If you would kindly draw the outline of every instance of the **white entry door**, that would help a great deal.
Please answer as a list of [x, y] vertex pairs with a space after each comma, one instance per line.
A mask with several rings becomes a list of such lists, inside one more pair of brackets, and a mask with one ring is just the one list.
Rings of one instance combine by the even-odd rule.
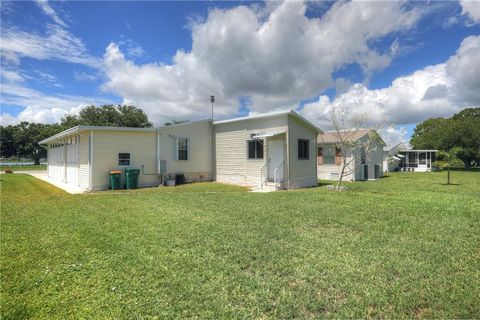
[[274, 180], [275, 173], [275, 169], [278, 168], [277, 175], [277, 180], [282, 181], [284, 177], [284, 169], [285, 165], [284, 160], [284, 140], [269, 140], [268, 143], [268, 170], [269, 174], [268, 176], [269, 180]]
[[424, 172], [422, 171], [427, 171], [427, 153], [425, 152], [420, 152], [418, 155], [418, 171]]

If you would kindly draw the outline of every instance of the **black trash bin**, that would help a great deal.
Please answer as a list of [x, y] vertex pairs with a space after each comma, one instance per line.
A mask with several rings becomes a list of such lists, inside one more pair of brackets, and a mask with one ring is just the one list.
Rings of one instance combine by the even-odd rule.
[[177, 174], [176, 177], [176, 185], [178, 185], [185, 184], [185, 178], [184, 174]]

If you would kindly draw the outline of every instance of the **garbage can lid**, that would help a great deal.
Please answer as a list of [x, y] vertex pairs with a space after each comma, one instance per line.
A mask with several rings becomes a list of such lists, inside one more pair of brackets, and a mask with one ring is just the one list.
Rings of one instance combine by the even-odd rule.
[[113, 174], [120, 174], [123, 173], [119, 170], [112, 170], [108, 173]]

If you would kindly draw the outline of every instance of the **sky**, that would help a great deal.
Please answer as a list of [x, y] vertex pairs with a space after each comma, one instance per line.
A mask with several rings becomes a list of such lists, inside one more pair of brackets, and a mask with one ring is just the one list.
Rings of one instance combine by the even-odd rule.
[[200, 2], [54, 1], [1, 1], [0, 50], [1, 56], [0, 121], [3, 126], [23, 121], [49, 123], [57, 122], [67, 114], [77, 114], [86, 105], [127, 104], [142, 108], [157, 127], [171, 120], [195, 120], [209, 118], [211, 110], [210, 96], [215, 95], [215, 120], [292, 108], [327, 131], [330, 126], [329, 119], [332, 111], [344, 114], [347, 120], [363, 119], [365, 126], [379, 127], [383, 138], [390, 145], [408, 141], [416, 124], [432, 117], [448, 117], [465, 108], [480, 105], [480, 1], [440, 2], [371, 1], [311, 2], [294, 1], [274, 2]]

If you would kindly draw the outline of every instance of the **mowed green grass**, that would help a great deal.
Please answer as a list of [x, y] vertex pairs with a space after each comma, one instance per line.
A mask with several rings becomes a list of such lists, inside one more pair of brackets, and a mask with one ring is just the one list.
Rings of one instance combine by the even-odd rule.
[[478, 318], [480, 312], [480, 173], [452, 172], [452, 185], [445, 185], [446, 173], [397, 173], [378, 181], [347, 184], [349, 192], [328, 192], [325, 187], [263, 194], [248, 192], [243, 188], [211, 183], [195, 184], [172, 188], [157, 188], [78, 195], [69, 195], [28, 175], [1, 175], [1, 314], [3, 319], [40, 318], [210, 318], [214, 319], [251, 318]]
[[12, 169], [14, 171], [34, 171], [47, 170], [47, 165], [27, 165], [21, 166], [17, 165], [13, 166], [2, 165], [4, 164], [0, 165], [0, 170], [3, 171], [8, 168]]

